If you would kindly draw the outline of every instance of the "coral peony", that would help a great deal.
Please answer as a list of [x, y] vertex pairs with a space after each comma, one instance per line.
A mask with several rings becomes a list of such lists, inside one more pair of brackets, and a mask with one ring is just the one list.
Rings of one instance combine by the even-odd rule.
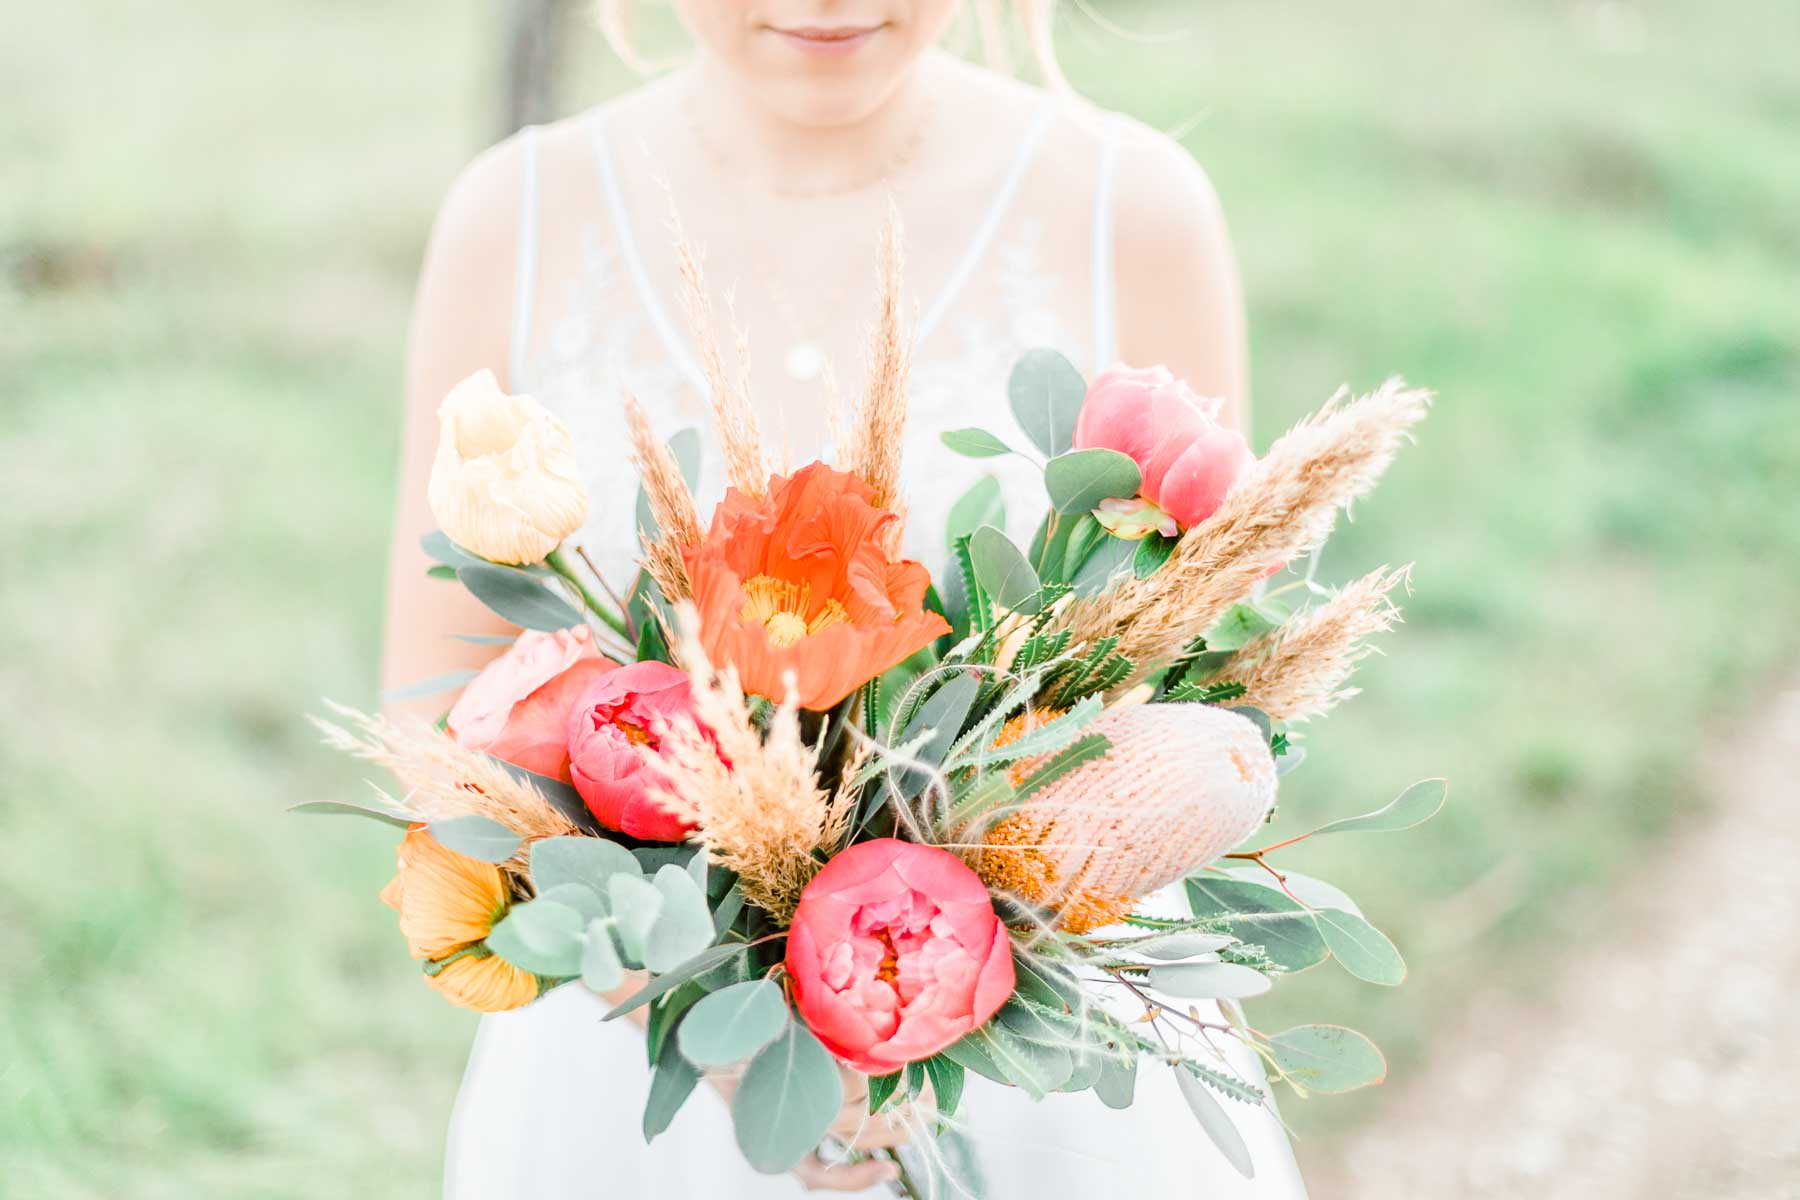
[[444, 533], [464, 549], [494, 562], [519, 565], [541, 562], [587, 520], [588, 502], [567, 428], [530, 397], [504, 394], [491, 371], [482, 370], [456, 386], [439, 406], [440, 437], [428, 485], [429, 507]]
[[744, 690], [781, 701], [787, 694], [784, 677], [792, 671], [800, 707], [826, 710], [863, 684], [949, 631], [943, 618], [922, 608], [930, 576], [918, 562], [894, 560], [885, 549], [895, 514], [872, 505], [870, 487], [853, 476], [815, 462], [789, 477], [772, 476], [768, 497], [755, 501], [733, 488], [719, 507], [705, 539], [682, 552], [700, 617], [700, 637], [714, 663], [737, 668]]
[[857, 1070], [877, 1076], [933, 1055], [987, 1021], [1010, 996], [1016, 984], [1009, 939], [981, 880], [954, 855], [934, 847], [886, 838], [853, 845], [826, 864], [804, 889], [789, 932], [786, 968], [793, 983], [795, 1003], [810, 1028], [833, 1053]]
[[1235, 480], [1253, 458], [1243, 435], [1216, 420], [1221, 401], [1202, 399], [1163, 366], [1141, 369], [1119, 366], [1099, 374], [1090, 385], [1076, 425], [1073, 444], [1078, 448], [1106, 448], [1128, 455], [1139, 466], [1143, 479], [1138, 501], [1107, 501], [1096, 514], [1104, 525], [1120, 537], [1138, 538], [1156, 530], [1170, 537], [1205, 520], [1216, 509]]
[[606, 674], [583, 691], [567, 716], [565, 728], [573, 782], [592, 813], [604, 826], [644, 840], [683, 841], [693, 828], [655, 798], [657, 778], [646, 771], [648, 757], [660, 751], [662, 733], [669, 721], [693, 717], [691, 686], [688, 674], [659, 661], [643, 661]]
[[481, 751], [538, 774], [571, 782], [567, 744], [568, 716], [579, 694], [597, 678], [615, 669], [615, 664], [599, 655], [588, 627], [578, 626], [552, 632], [526, 631], [466, 687], [448, 714], [447, 729], [460, 746]]
[[399, 912], [399, 924], [414, 959], [426, 960], [426, 981], [454, 1003], [485, 1013], [520, 1007], [538, 996], [539, 979], [491, 954], [482, 943], [507, 908], [508, 893], [501, 869], [451, 851], [432, 838], [424, 824], [410, 826], [397, 850], [397, 874], [380, 895], [383, 902]]

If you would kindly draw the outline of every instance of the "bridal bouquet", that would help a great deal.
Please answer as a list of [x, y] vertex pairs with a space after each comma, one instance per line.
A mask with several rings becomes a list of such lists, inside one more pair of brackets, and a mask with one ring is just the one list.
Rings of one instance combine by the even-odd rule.
[[[1377, 985], [1401, 981], [1402, 958], [1341, 890], [1278, 865], [1254, 836], [1275, 808], [1278, 778], [1303, 756], [1296, 724], [1339, 702], [1368, 639], [1398, 619], [1389, 597], [1406, 573], [1380, 569], [1339, 590], [1263, 582], [1325, 540], [1340, 509], [1371, 488], [1427, 408], [1426, 396], [1393, 382], [1361, 398], [1337, 397], [1257, 457], [1167, 370], [1115, 368], [1088, 382], [1056, 352], [1028, 353], [1010, 376], [1011, 436], [971, 428], [944, 435], [949, 450], [973, 457], [1019, 454], [1043, 465], [1046, 510], [1029, 546], [1007, 539], [997, 484], [984, 478], [950, 512], [953, 570], [938, 580], [899, 551], [906, 507], [899, 485], [908, 356], [890, 236], [870, 376], [840, 462], [771, 470], [743, 384], [726, 376], [692, 262], [688, 300], [712, 386], [716, 441], [732, 486], [708, 518], [691, 496], [692, 436], [661, 444], [634, 403], [623, 421], [641, 472], [642, 575], [630, 593], [613, 597], [568, 539], [588, 511], [566, 430], [527, 396], [506, 396], [485, 372], [446, 398], [429, 500], [442, 529], [424, 540], [436, 568], [525, 631], [467, 685], [435, 729], [338, 709], [327, 740], [391, 770], [401, 788], [362, 804], [303, 807], [368, 813], [405, 828], [387, 901], [428, 984], [456, 1004], [486, 1012], [516, 1008], [563, 984], [620, 996], [611, 1017], [647, 1006], [652, 1083], [642, 1134], [663, 1132], [705, 1071], [738, 1072], [733, 1111], [740, 1149], [758, 1171], [784, 1172], [817, 1147], [845, 1103], [839, 1063], [869, 1076], [869, 1107], [920, 1122], [909, 1189], [978, 1187], [952, 1151], [968, 1072], [1040, 1097], [1092, 1088], [1111, 1107], [1131, 1105], [1138, 1071], [1172, 1071], [1199, 1124], [1240, 1172], [1254, 1170], [1227, 1106], [1267, 1104], [1264, 1082], [1235, 1070], [1222, 1050], [1234, 1041], [1255, 1050], [1269, 1079], [1309, 1094], [1378, 1083], [1386, 1064], [1367, 1038], [1335, 1025], [1253, 1030], [1234, 1003], [1327, 959]], [[1430, 780], [1381, 809], [1303, 835], [1404, 829], [1434, 814], [1445, 790]]]

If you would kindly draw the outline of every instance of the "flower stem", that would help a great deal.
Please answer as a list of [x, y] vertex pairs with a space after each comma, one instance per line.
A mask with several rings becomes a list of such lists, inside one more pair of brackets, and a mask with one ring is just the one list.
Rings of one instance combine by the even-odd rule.
[[568, 582], [581, 597], [587, 609], [622, 637], [630, 637], [628, 627], [622, 615], [616, 612], [604, 601], [597, 596], [585, 580], [558, 548], [546, 557], [545, 564]]

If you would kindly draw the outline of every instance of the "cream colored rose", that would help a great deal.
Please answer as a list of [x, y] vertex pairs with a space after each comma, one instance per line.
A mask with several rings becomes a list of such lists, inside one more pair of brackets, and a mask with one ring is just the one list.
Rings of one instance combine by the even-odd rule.
[[440, 438], [429, 482], [429, 506], [442, 531], [464, 549], [494, 562], [518, 565], [541, 562], [587, 520], [588, 498], [577, 469], [571, 439], [566, 427], [529, 396], [504, 394], [492, 372], [484, 369], [455, 386], [439, 408]]

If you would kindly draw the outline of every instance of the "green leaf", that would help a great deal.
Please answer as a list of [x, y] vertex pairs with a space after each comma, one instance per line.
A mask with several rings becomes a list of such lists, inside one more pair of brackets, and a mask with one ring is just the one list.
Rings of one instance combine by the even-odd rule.
[[553, 631], [585, 624], [582, 615], [532, 575], [513, 568], [482, 563], [458, 568], [458, 579], [477, 599], [502, 618], [525, 629]]
[[1400, 953], [1389, 939], [1360, 916], [1337, 909], [1317, 909], [1313, 915], [1328, 948], [1348, 972], [1357, 978], [1384, 986], [1398, 986], [1406, 977], [1406, 966]]
[[318, 815], [351, 815], [369, 818], [404, 829], [416, 822], [416, 818], [400, 810], [376, 805], [361, 805], [331, 801], [312, 801], [291, 806], [287, 811], [295, 813]]
[[1310, 912], [1280, 890], [1207, 873], [1188, 878], [1187, 891], [1196, 918], [1221, 918], [1222, 930], [1246, 943], [1260, 945], [1271, 961], [1291, 972], [1304, 970], [1322, 962], [1330, 955], [1324, 937]]
[[984, 524], [1003, 528], [1005, 521], [1004, 504], [998, 480], [990, 475], [983, 475], [951, 506], [946, 524], [947, 545], [953, 547], [959, 538], [972, 534]]
[[1195, 962], [1158, 965], [1149, 970], [1150, 987], [1171, 996], [1190, 999], [1244, 999], [1264, 994], [1270, 990], [1272, 982], [1268, 976], [1250, 967], [1225, 962]]
[[420, 544], [425, 553], [436, 562], [455, 568], [474, 565], [486, 565], [486, 561], [455, 544], [442, 530], [434, 530], [421, 537]]
[[1252, 640], [1276, 628], [1277, 624], [1251, 605], [1234, 604], [1227, 614], [1204, 637], [1209, 652], [1231, 651], [1239, 649]]
[[1037, 574], [1023, 554], [1000, 530], [990, 525], [983, 525], [972, 533], [969, 548], [974, 573], [984, 593], [992, 600], [1007, 610], [1029, 614], [1037, 611], [1041, 593], [1041, 584]]
[[530, 851], [530, 865], [533, 882], [541, 892], [565, 883], [579, 883], [594, 888], [604, 889], [612, 875], [623, 873], [634, 875], [640, 874], [637, 862], [625, 847], [608, 839], [582, 836], [560, 836], [534, 841]]
[[539, 888], [537, 900], [550, 900], [574, 909], [580, 914], [585, 922], [607, 918], [610, 914], [604, 896], [594, 888], [582, 883], [563, 883], [550, 888]]
[[601, 829], [577, 791], [570, 785], [556, 778], [540, 775], [489, 755], [490, 760], [521, 782], [531, 786], [554, 808], [578, 827], [597, 831]]
[[535, 900], [514, 905], [488, 935], [486, 945], [491, 951], [516, 967], [541, 975], [553, 977], [571, 977], [581, 973], [585, 925], [580, 912], [566, 905], [548, 900]]
[[1086, 393], [1086, 384], [1078, 370], [1064, 355], [1052, 349], [1035, 349], [1025, 353], [1011, 371], [1008, 383], [1009, 402], [1019, 424], [1039, 450], [1050, 458], [1067, 451], [1072, 443], [1074, 430]]
[[661, 974], [631, 996], [622, 1001], [605, 1015], [604, 1020], [614, 1020], [656, 999], [664, 994], [721, 966], [737, 956], [747, 953], [750, 947], [747, 943], [728, 943], [710, 948], [677, 967]]
[[662, 1058], [665, 1045], [689, 1009], [709, 992], [696, 981], [690, 981], [668, 994], [659, 1002], [652, 1005], [646, 1019], [645, 1040], [647, 1061], [652, 1066]]
[[1413, 784], [1387, 805], [1373, 812], [1332, 822], [1313, 830], [1308, 836], [1346, 832], [1390, 832], [1410, 829], [1435, 816], [1444, 806], [1447, 796], [1447, 781], [1443, 779], [1430, 779]]
[[[1031, 1040], [1018, 1035], [1014, 1023], [1024, 1021], [1024, 1010], [1017, 1006], [1002, 1008], [1001, 1015], [967, 1036], [977, 1039], [991, 1060], [1008, 1079], [1036, 1101], [1061, 1086], [1073, 1071], [1074, 1063], [1069, 1051], [1060, 1046]], [[1034, 1014], [1030, 1014], [1033, 1029], [1053, 1031]]]
[[1091, 761], [1103, 757], [1111, 747], [1111, 741], [1102, 734], [1090, 733], [1079, 738], [1038, 768], [1015, 789], [1015, 802], [1021, 803], [1032, 795]]
[[700, 1077], [700, 1071], [678, 1053], [666, 1053], [661, 1057], [652, 1074], [650, 1088], [643, 1115], [642, 1129], [646, 1144], [663, 1133], [694, 1089]]
[[1150, 577], [1171, 557], [1178, 542], [1178, 538], [1169, 538], [1153, 533], [1139, 541], [1133, 557], [1133, 570], [1136, 577], [1141, 579]]
[[1235, 1170], [1246, 1179], [1254, 1178], [1254, 1166], [1247, 1146], [1240, 1131], [1223, 1106], [1194, 1074], [1179, 1065], [1175, 1069], [1179, 1088], [1202, 1129]]
[[658, 973], [674, 968], [711, 946], [715, 934], [711, 912], [703, 890], [696, 885], [692, 876], [680, 866], [670, 864], [662, 867], [655, 876], [653, 886], [663, 899], [644, 942], [643, 962], [648, 970]]
[[973, 458], [988, 458], [1012, 453], [1011, 448], [997, 436], [983, 429], [971, 427], [947, 431], [941, 434], [941, 441], [952, 451], [963, 456]]
[[1131, 953], [1163, 961], [1178, 961], [1212, 953], [1234, 942], [1235, 938], [1222, 934], [1176, 933], [1134, 941], [1123, 947]]
[[1137, 543], [1109, 536], [1100, 541], [1070, 581], [1077, 596], [1088, 597], [1102, 592], [1116, 576], [1126, 571], [1137, 552]]
[[868, 1081], [868, 1111], [872, 1114], [878, 1113], [899, 1088], [903, 1077], [902, 1072], [896, 1071], [885, 1075], [869, 1076]]
[[596, 919], [590, 921], [587, 927], [580, 962], [580, 975], [585, 986], [597, 993], [609, 992], [622, 984], [625, 977], [624, 968], [613, 939], [608, 922]]
[[687, 1013], [676, 1034], [681, 1052], [699, 1067], [720, 1067], [747, 1059], [774, 1040], [788, 1023], [788, 1009], [779, 986], [766, 978], [739, 983], [704, 996]]
[[485, 816], [472, 814], [428, 823], [428, 829], [432, 837], [447, 849], [481, 862], [496, 864], [508, 861], [521, 845], [522, 838], [506, 826]]
[[1095, 448], [1071, 451], [1050, 459], [1045, 470], [1045, 482], [1052, 504], [1058, 512], [1066, 514], [1091, 512], [1105, 499], [1131, 497], [1136, 495], [1142, 483], [1141, 473], [1136, 463], [1127, 455], [1110, 449]]
[[843, 1107], [844, 1095], [837, 1063], [812, 1033], [799, 1024], [790, 1022], [782, 1033], [748, 1064], [732, 1103], [737, 1143], [752, 1167], [765, 1175], [788, 1172], [818, 1145]]
[[472, 670], [459, 670], [432, 677], [400, 688], [385, 690], [380, 694], [383, 705], [403, 703], [444, 694], [461, 688], [478, 676], [479, 672]]
[[1386, 1079], [1387, 1064], [1381, 1052], [1369, 1038], [1353, 1030], [1335, 1025], [1304, 1025], [1287, 1030], [1269, 1039], [1271, 1052], [1276, 1063], [1295, 1083], [1308, 1091], [1324, 1094], [1338, 1094], [1381, 1083]]
[[[697, 489], [700, 465], [701, 449], [699, 429], [689, 427], [676, 432], [667, 443], [680, 472], [690, 491]], [[637, 529], [653, 540], [659, 531], [649, 504], [648, 494], [640, 483], [637, 494], [636, 507]]]
[[652, 883], [640, 877], [621, 873], [613, 875], [608, 882], [608, 898], [625, 958], [631, 963], [643, 963], [646, 941], [663, 905], [663, 895]]
[[1095, 1086], [1095, 1093], [1107, 1107], [1118, 1110], [1129, 1108], [1134, 1100], [1137, 1063], [1135, 1055], [1128, 1057], [1109, 1055], [1104, 1057], [1100, 1077]]
[[966, 1071], [962, 1065], [939, 1054], [925, 1060], [924, 1064], [930, 1083], [936, 1107], [939, 1113], [946, 1117], [953, 1116], [958, 1106], [964, 1088]]

